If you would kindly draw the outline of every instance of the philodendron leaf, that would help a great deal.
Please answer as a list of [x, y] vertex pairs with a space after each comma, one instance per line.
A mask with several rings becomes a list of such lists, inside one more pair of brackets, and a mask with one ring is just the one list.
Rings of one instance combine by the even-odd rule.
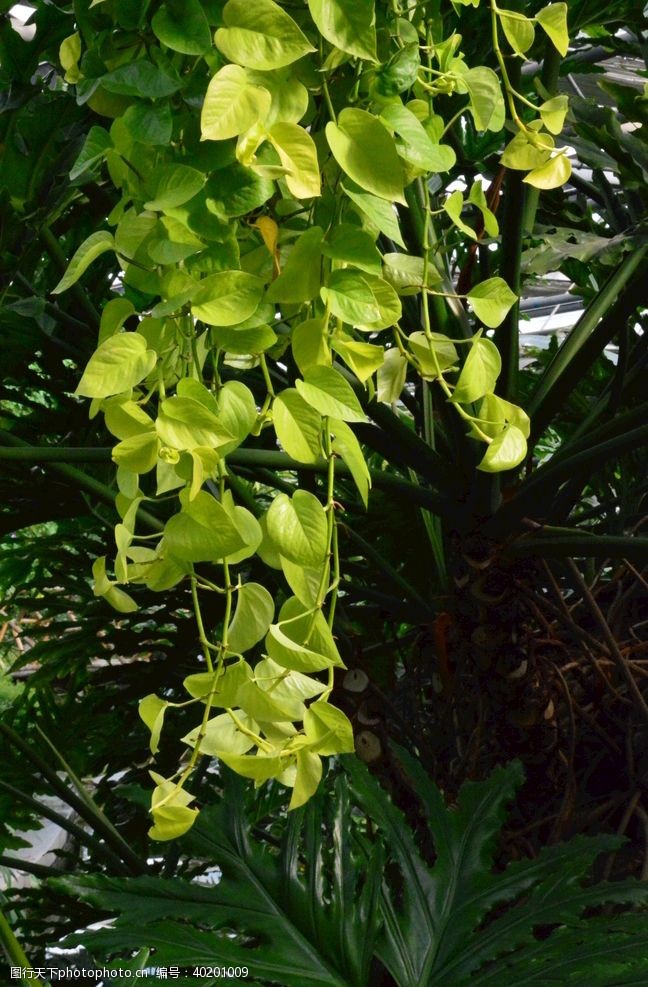
[[294, 123], [283, 122], [274, 124], [268, 132], [268, 137], [280, 158], [281, 164], [285, 171], [285, 180], [290, 192], [296, 199], [312, 198], [320, 195], [320, 172], [315, 143], [309, 133], [302, 127]]
[[265, 70], [277, 69], [290, 64], [315, 49], [289, 14], [272, 0], [254, 0], [254, 4], [246, 0], [229, 0], [223, 9], [222, 16], [224, 26], [216, 30], [215, 41], [220, 51], [231, 61], [252, 69]]
[[109, 134], [104, 128], [97, 126], [92, 126], [88, 132], [83, 147], [69, 173], [70, 180], [74, 181], [104, 158], [107, 150], [114, 145]]
[[200, 191], [207, 177], [201, 172], [187, 165], [174, 164], [164, 166], [156, 170], [150, 184], [152, 191], [152, 198], [145, 203], [145, 208], [150, 211], [162, 211], [167, 208], [177, 207], [188, 201]]
[[336, 664], [332, 658], [317, 652], [305, 645], [300, 644], [294, 641], [287, 635], [279, 624], [272, 624], [265, 642], [267, 654], [278, 664], [284, 668], [307, 674], [324, 670]]
[[524, 15], [513, 11], [507, 11], [499, 10], [498, 15], [505, 35], [514, 52], [519, 55], [524, 55], [533, 44], [535, 36], [533, 21]]
[[383, 274], [384, 278], [400, 296], [404, 296], [418, 294], [423, 285], [425, 279], [427, 288], [440, 282], [441, 277], [435, 266], [431, 262], [426, 266], [423, 258], [398, 252], [383, 254]]
[[322, 318], [310, 319], [294, 327], [291, 339], [291, 347], [293, 359], [302, 374], [312, 367], [318, 365], [330, 365], [332, 361], [331, 351], [329, 345], [326, 321]]
[[327, 285], [322, 288], [320, 294], [334, 316], [355, 327], [369, 331], [379, 330], [393, 325], [400, 319], [402, 312], [401, 303], [393, 287], [386, 281], [379, 277], [351, 269], [335, 270], [329, 277]]
[[400, 229], [397, 215], [392, 203], [372, 194], [367, 193], [356, 187], [352, 187], [348, 183], [342, 186], [347, 196], [356, 206], [360, 214], [368, 219], [371, 224], [396, 244], [404, 248], [405, 246]]
[[232, 434], [212, 410], [193, 397], [177, 394], [162, 402], [156, 424], [156, 430], [161, 441], [164, 445], [177, 450], [189, 450], [199, 447], [220, 448], [233, 439]]
[[501, 277], [493, 277], [475, 286], [469, 291], [467, 296], [469, 303], [477, 318], [490, 328], [494, 328], [500, 325], [518, 298]]
[[319, 695], [326, 690], [325, 684], [311, 677], [292, 670], [287, 674], [285, 669], [269, 657], [257, 663], [254, 670], [255, 683], [262, 689], [268, 692], [279, 704], [290, 712], [292, 719], [301, 719], [304, 714], [304, 701]]
[[437, 333], [430, 333], [429, 337], [422, 331], [416, 331], [408, 337], [409, 346], [417, 359], [421, 374], [427, 379], [437, 379], [443, 371], [457, 364], [458, 356], [454, 343], [444, 335]]
[[492, 341], [482, 337], [474, 338], [451, 399], [455, 403], [471, 403], [488, 393], [493, 391], [501, 369], [501, 359], [498, 349]]
[[322, 415], [308, 404], [295, 389], [289, 388], [279, 394], [273, 404], [273, 422], [278, 439], [287, 453], [299, 462], [314, 463], [322, 458], [321, 440], [322, 424]]
[[297, 390], [303, 399], [322, 415], [326, 415], [349, 422], [364, 422], [366, 417], [353, 390], [350, 385], [340, 373], [332, 367], [314, 366], [305, 373], [303, 381], [298, 379], [296, 383]]
[[321, 264], [323, 229], [315, 225], [302, 233], [293, 245], [279, 276], [270, 286], [266, 295], [267, 301], [290, 303], [298, 303], [314, 299], [319, 294], [321, 283]]
[[78, 63], [82, 50], [80, 33], [76, 32], [64, 39], [59, 48], [59, 58], [61, 65], [65, 73], [65, 81], [73, 84], [78, 82], [83, 77], [78, 67]]
[[132, 96], [155, 100], [170, 96], [181, 88], [182, 83], [179, 77], [169, 69], [165, 70], [146, 59], [139, 59], [135, 61], [128, 61], [107, 74], [101, 77], [101, 87], [111, 93], [128, 96]]
[[259, 305], [264, 291], [264, 283], [261, 278], [243, 271], [220, 271], [200, 281], [192, 301], [192, 312], [195, 317], [210, 325], [219, 326], [232, 326], [245, 321], [255, 312]]
[[478, 239], [476, 232], [461, 219], [461, 215], [464, 205], [464, 197], [462, 191], [457, 189], [449, 195], [443, 204], [443, 208], [450, 218], [455, 226], [465, 234], [474, 239]]
[[452, 168], [456, 161], [456, 155], [452, 147], [433, 142], [417, 117], [407, 108], [398, 102], [391, 102], [381, 111], [381, 117], [399, 137], [396, 145], [399, 154], [408, 164], [425, 171], [444, 172]]
[[364, 230], [348, 223], [342, 223], [331, 230], [322, 248], [322, 253], [329, 258], [348, 264], [372, 275], [381, 276], [381, 256], [377, 248], [374, 237]]
[[225, 708], [237, 706], [238, 691], [243, 683], [252, 678], [252, 669], [246, 662], [240, 661], [226, 667], [224, 671], [207, 672], [190, 675], [184, 679], [183, 685], [189, 695], [205, 703], [209, 700], [213, 705]]
[[188, 807], [194, 798], [173, 782], [151, 771], [151, 776], [156, 783], [152, 796], [151, 811], [154, 823], [148, 834], [153, 840], [166, 841], [177, 838], [190, 830], [199, 811]]
[[376, 52], [375, 7], [374, 0], [308, 0], [308, 6], [314, 22], [321, 34], [334, 46], [344, 52], [369, 61], [377, 61]]
[[157, 146], [170, 144], [173, 130], [173, 119], [170, 103], [166, 101], [160, 101], [153, 103], [143, 101], [130, 105], [121, 119], [125, 127], [133, 138], [140, 143]]
[[548, 190], [560, 187], [569, 179], [572, 169], [570, 160], [565, 153], [558, 153], [543, 165], [534, 169], [527, 174], [523, 180], [524, 182], [542, 190]]
[[228, 630], [227, 643], [229, 652], [241, 654], [249, 650], [264, 637], [274, 616], [274, 602], [271, 595], [266, 588], [256, 583], [246, 583], [239, 586], [236, 597], [236, 608], [234, 616]]
[[271, 104], [271, 95], [263, 86], [251, 83], [245, 69], [237, 65], [224, 65], [211, 80], [207, 89], [201, 115], [201, 131], [203, 140], [225, 140], [244, 133], [259, 121], [263, 121], [269, 112]]
[[198, 0], [166, 0], [152, 18], [151, 26], [156, 37], [171, 50], [190, 55], [202, 55], [211, 46], [211, 33], [208, 21], [202, 6]]
[[523, 461], [527, 452], [527, 443], [523, 432], [515, 425], [510, 424], [498, 434], [488, 446], [484, 455], [477, 468], [482, 471], [494, 473], [512, 469]]
[[415, 84], [420, 68], [421, 59], [416, 29], [412, 26], [412, 39], [400, 37], [402, 41], [408, 40], [406, 44], [391, 55], [387, 62], [382, 65], [376, 73], [373, 85], [373, 90], [383, 97], [393, 97], [408, 90]]
[[170, 518], [164, 529], [164, 544], [171, 555], [188, 562], [217, 561], [245, 547], [245, 542], [234, 523], [222, 505], [205, 491], [199, 491], [195, 498], [189, 502], [188, 497], [180, 497], [184, 501], [182, 512]]
[[107, 251], [114, 249], [114, 240], [113, 235], [106, 231], [98, 231], [90, 236], [82, 243], [73, 256], [62, 278], [52, 290], [51, 294], [59, 294], [75, 284], [94, 260]]
[[[301, 603], [308, 607], [316, 607], [323, 578], [328, 582], [328, 561], [318, 567], [310, 567], [297, 565], [284, 557], [280, 556], [280, 567], [289, 586]], [[327, 569], [324, 574], [324, 565]]]
[[567, 54], [569, 47], [569, 36], [567, 24], [568, 5], [564, 2], [551, 3], [538, 12], [535, 18], [552, 41], [557, 50], [564, 58]]
[[477, 66], [462, 74], [461, 79], [466, 85], [470, 98], [470, 107], [477, 129], [483, 131], [488, 130], [498, 133], [502, 128], [505, 121], [505, 104], [498, 75], [490, 68], [485, 66]]
[[490, 392], [485, 396], [480, 405], [478, 413], [479, 424], [482, 431], [494, 438], [509, 425], [515, 425], [522, 433], [525, 438], [529, 438], [530, 430], [530, 419], [522, 408]]
[[391, 404], [398, 400], [405, 384], [407, 373], [408, 364], [407, 360], [396, 347], [386, 350], [384, 362], [377, 372], [377, 400]]
[[542, 120], [546, 128], [553, 134], [557, 135], [561, 133], [568, 109], [568, 97], [565, 95], [559, 95], [549, 99], [542, 104], [539, 109]]
[[[254, 746], [254, 742], [247, 733], [243, 732], [229, 713], [225, 712], [209, 719], [205, 727], [199, 726], [195, 728], [182, 738], [183, 742], [194, 748], [196, 744], [200, 739], [200, 753], [219, 757], [221, 753], [240, 754], [245, 754]], [[236, 718], [239, 724], [249, 731], [258, 732], [258, 724], [248, 715], [240, 709], [236, 709]]]
[[368, 497], [371, 484], [371, 477], [358, 440], [350, 427], [343, 421], [331, 419], [330, 425], [334, 435], [332, 447], [335, 454], [339, 455], [350, 471], [365, 507], [368, 505]]
[[373, 373], [381, 367], [384, 361], [385, 352], [382, 346], [357, 341], [342, 335], [334, 337], [331, 341], [332, 348], [344, 361], [362, 383], [366, 383]]
[[158, 461], [159, 439], [153, 428], [152, 430], [130, 435], [115, 445], [112, 451], [112, 458], [115, 463], [137, 474], [147, 473], [155, 467]]
[[526, 133], [518, 132], [509, 143], [502, 154], [501, 162], [505, 167], [517, 170], [527, 170], [541, 167], [549, 160], [555, 145], [555, 141], [551, 135], [546, 133], [536, 133], [531, 135], [532, 140]]
[[165, 713], [169, 705], [167, 701], [160, 699], [156, 694], [151, 694], [140, 700], [138, 710], [140, 717], [151, 732], [150, 745], [150, 750], [154, 755], [159, 749], [159, 740], [163, 725]]
[[380, 318], [380, 311], [377, 300], [363, 273], [349, 269], [343, 269], [332, 272], [328, 280], [328, 284], [321, 289], [321, 296], [333, 315], [351, 325], [363, 324], [372, 322]]
[[253, 328], [240, 328], [236, 326], [225, 327], [221, 326], [212, 328], [212, 337], [217, 346], [232, 354], [241, 355], [247, 354], [254, 355], [261, 354], [273, 346], [277, 341], [277, 335], [269, 325], [261, 325]]
[[327, 549], [327, 521], [324, 509], [315, 495], [303, 490], [298, 490], [290, 497], [282, 493], [275, 498], [268, 511], [267, 518], [267, 531], [281, 555], [298, 565], [307, 566], [318, 566], [323, 564]]
[[309, 750], [305, 749], [297, 751], [296, 757], [297, 767], [292, 796], [289, 805], [290, 810], [298, 808], [306, 803], [316, 792], [322, 776], [322, 765], [321, 758]]
[[77, 395], [93, 398], [105, 398], [128, 390], [140, 383], [154, 368], [157, 358], [155, 352], [147, 348], [146, 340], [141, 334], [126, 332], [111, 336], [100, 345], [90, 359], [75, 392]]
[[394, 139], [377, 117], [364, 110], [346, 107], [340, 114], [337, 123], [329, 122], [326, 126], [326, 136], [333, 155], [344, 172], [363, 189], [387, 201], [405, 203], [403, 191], [403, 172], [398, 156]]
[[295, 71], [290, 66], [268, 72], [261, 72], [253, 70], [248, 70], [248, 78], [255, 84], [266, 88], [271, 96], [271, 108], [266, 123], [269, 128], [277, 122], [299, 123], [306, 113], [309, 105], [309, 92], [305, 85], [298, 79]]
[[304, 714], [304, 726], [307, 737], [311, 743], [310, 749], [322, 755], [330, 755], [350, 752], [354, 750], [353, 730], [350, 722], [345, 714], [338, 708], [322, 701], [315, 701]]

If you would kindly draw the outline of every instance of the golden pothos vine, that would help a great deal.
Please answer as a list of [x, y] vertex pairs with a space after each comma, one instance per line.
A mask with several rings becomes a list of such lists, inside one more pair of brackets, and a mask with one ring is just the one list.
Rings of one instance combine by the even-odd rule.
[[[153, 772], [152, 837], [165, 840], [185, 833], [197, 815], [188, 786], [200, 756], [213, 756], [259, 785], [272, 777], [292, 789], [291, 808], [304, 804], [318, 787], [323, 757], [353, 750], [352, 724], [331, 701], [335, 670], [343, 667], [335, 636], [336, 601], [344, 586], [339, 547], [336, 467], [342, 464], [366, 506], [372, 479], [356, 430], [372, 401], [397, 405], [409, 381], [421, 379], [449, 401], [482, 449], [476, 467], [485, 473], [512, 470], [525, 459], [529, 422], [523, 410], [496, 393], [502, 358], [490, 335], [518, 299], [502, 277], [490, 277], [457, 292], [448, 258], [454, 242], [495, 242], [500, 233], [494, 203], [487, 199], [481, 178], [450, 189], [457, 158], [451, 138], [455, 127], [493, 135], [505, 167], [527, 172], [524, 181], [542, 190], [558, 186], [569, 176], [567, 152], [554, 146], [567, 110], [565, 97], [538, 89], [539, 103], [514, 88], [510, 66], [532, 48], [538, 26], [559, 53], [567, 51], [566, 3], [552, 3], [530, 17], [489, 0], [487, 8], [497, 65], [467, 65], [454, 24], [461, 6], [481, 7], [479, 0], [416, 4], [367, 0], [321, 0], [284, 4], [268, 0], [167, 0], [133, 9], [117, 0], [97, 0], [79, 7], [77, 30], [60, 46], [65, 82], [98, 114], [70, 175], [75, 183], [110, 180], [119, 197], [109, 216], [76, 252], [55, 292], [69, 289], [103, 253], [113, 256], [113, 296], [103, 309], [98, 344], [77, 387], [116, 440], [116, 553], [110, 576], [105, 557], [94, 564], [95, 591], [122, 613], [138, 608], [125, 586], [161, 593], [183, 583], [190, 589], [202, 655], [202, 667], [183, 681], [187, 698], [177, 701], [147, 695], [139, 707], [156, 753], [165, 717], [181, 706], [196, 709], [196, 726], [183, 738], [189, 753], [169, 779]], [[273, 450], [285, 453], [277, 491], [242, 481], [231, 464]], [[248, 574], [252, 556], [284, 575], [285, 590], [277, 600]], [[445, 305], [460, 307], [466, 328], [463, 338], [448, 338], [439, 315]], [[321, 472], [324, 487], [299, 488], [300, 466]], [[223, 618], [211, 627], [202, 615], [211, 597], [222, 599]], [[158, 531], [141, 524], [148, 504], [160, 504]]]

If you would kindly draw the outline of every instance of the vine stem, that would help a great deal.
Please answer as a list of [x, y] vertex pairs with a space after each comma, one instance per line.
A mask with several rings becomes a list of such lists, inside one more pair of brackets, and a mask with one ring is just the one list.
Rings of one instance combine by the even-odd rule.
[[[426, 288], [427, 276], [429, 268], [429, 249], [430, 198], [427, 184], [423, 183], [423, 206], [424, 210], [423, 231], [423, 280], [422, 319], [424, 331], [434, 364], [437, 380], [448, 400], [452, 399], [452, 391], [442, 373], [434, 347], [429, 311], [425, 296], [425, 292], [435, 295], [445, 294], [432, 291]], [[471, 423], [481, 440], [488, 444], [492, 443], [492, 438], [482, 431], [474, 418], [459, 405], [455, 404], [457, 412], [461, 418]], [[450, 297], [458, 298], [463, 296], [454, 295]]]
[[515, 91], [511, 83], [503, 54], [499, 44], [498, 17], [499, 11], [495, 0], [490, 0], [492, 37], [493, 47], [502, 75], [502, 79], [505, 88], [510, 111], [513, 119], [520, 130], [525, 133], [527, 132], [527, 127], [521, 119], [518, 114], [515, 103]]
[[[328, 416], [325, 416], [323, 441], [325, 456], [327, 464], [327, 486], [326, 501], [324, 508], [327, 515], [327, 541], [322, 573], [305, 643], [307, 645], [313, 632], [317, 615], [322, 609], [328, 593], [332, 592], [331, 609], [328, 620], [329, 627], [332, 627], [339, 580], [339, 556], [337, 548], [334, 489], [335, 483], [335, 454], [332, 448], [331, 432]], [[333, 559], [333, 581], [330, 576], [330, 559]]]
[[191, 590], [195, 617], [199, 635], [199, 639], [204, 649], [204, 656], [209, 672], [214, 671], [211, 655], [211, 651], [215, 650], [215, 646], [208, 641], [205, 629], [201, 611], [197, 588], [197, 578], [193, 573], [190, 578]]

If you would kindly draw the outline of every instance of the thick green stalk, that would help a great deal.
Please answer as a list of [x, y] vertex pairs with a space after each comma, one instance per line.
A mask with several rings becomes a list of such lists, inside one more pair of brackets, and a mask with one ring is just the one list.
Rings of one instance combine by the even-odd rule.
[[644, 564], [648, 554], [648, 538], [635, 537], [592, 535], [585, 533], [562, 534], [558, 535], [544, 534], [540, 531], [536, 534], [522, 537], [507, 546], [504, 555], [509, 556], [530, 556], [568, 558], [620, 558]]
[[[40, 463], [70, 463], [111, 462], [112, 449], [108, 447], [68, 447], [46, 446], [31, 446], [26, 444], [22, 446], [0, 446], [0, 460], [13, 462]], [[0, 441], [16, 441], [15, 437], [0, 429]]]
[[639, 448], [648, 444], [648, 425], [643, 425], [603, 442], [597, 443], [572, 455], [565, 455], [555, 462], [552, 460], [525, 482], [517, 494], [500, 508], [491, 523], [492, 532], [503, 534], [524, 516], [540, 517], [545, 516], [558, 487], [581, 470], [590, 472], [594, 466], [611, 462], [624, 451]]
[[648, 246], [644, 245], [626, 256], [582, 315], [544, 373], [531, 397], [528, 408], [532, 424], [532, 442], [537, 440], [558, 410], [562, 407], [574, 385], [618, 330], [621, 321], [627, 319], [645, 296], [644, 278], [648, 263]]
[[[54, 450], [50, 447], [34, 447], [5, 430], [0, 429], [0, 442], [5, 443], [0, 449], [0, 459], [13, 459], [25, 461], [49, 463], [54, 470], [71, 482], [72, 486], [113, 507], [115, 502], [115, 493], [113, 489], [81, 470], [69, 465], [66, 460], [62, 461], [55, 453], [68, 453], [65, 449]], [[84, 450], [75, 449], [72, 461], [104, 461], [111, 458], [105, 454], [112, 451], [103, 449], [89, 449], [90, 455], [85, 459], [81, 454]], [[145, 509], [139, 508], [137, 517], [152, 531], [161, 531], [164, 525]], [[19, 454], [13, 456], [9, 447], [13, 447]], [[97, 453], [96, 458], [92, 453]]]
[[[55, 770], [14, 731], [8, 724], [0, 723], [0, 733], [34, 765], [41, 777], [49, 783], [54, 791], [110, 845], [135, 873], [142, 873], [146, 870], [141, 861], [88, 796], [86, 801], [69, 788], [61, 779]], [[45, 742], [49, 744], [47, 737], [41, 732]]]
[[115, 868], [116, 872], [122, 874], [126, 869], [124, 862], [106, 845], [95, 836], [89, 833], [72, 821], [48, 806], [4, 781], [0, 781], [0, 789], [26, 805], [35, 812], [54, 823], [72, 835], [82, 844], [92, 849], [101, 856]]
[[519, 299], [521, 288], [521, 264], [523, 241], [523, 215], [525, 203], [525, 189], [520, 172], [508, 170], [504, 186], [503, 220], [500, 227], [501, 241], [500, 275], [518, 298], [499, 327], [495, 330], [494, 341], [500, 353], [502, 361], [502, 368], [497, 384], [497, 393], [506, 400], [514, 402], [517, 400], [517, 384], [519, 369]]
[[429, 608], [431, 613], [437, 612], [400, 573], [390, 564], [388, 560], [360, 535], [348, 525], [340, 524], [341, 530], [362, 550], [363, 556], [374, 563], [385, 578], [387, 584], [400, 589], [405, 600], [411, 600], [424, 609]]
[[17, 939], [3, 912], [0, 909], [0, 941], [11, 966], [29, 972], [28, 976], [20, 977], [20, 983], [30, 987], [45, 987], [45, 982], [33, 974], [33, 969], [21, 945]]

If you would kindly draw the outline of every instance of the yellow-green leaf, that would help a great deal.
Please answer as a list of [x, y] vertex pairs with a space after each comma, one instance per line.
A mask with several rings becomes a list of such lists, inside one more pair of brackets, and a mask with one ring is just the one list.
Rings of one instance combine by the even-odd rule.
[[230, 0], [224, 7], [222, 15], [224, 26], [216, 31], [215, 42], [220, 51], [231, 61], [250, 68], [261, 70], [270, 70], [290, 64], [315, 49], [288, 13], [272, 0]]
[[540, 107], [540, 112], [542, 120], [546, 128], [553, 134], [557, 135], [561, 133], [568, 109], [568, 97], [565, 95], [558, 95], [544, 102]]
[[476, 316], [490, 329], [499, 326], [517, 300], [517, 297], [502, 278], [494, 277], [474, 286], [468, 293], [467, 297], [470, 305]]
[[274, 616], [274, 600], [266, 588], [259, 584], [253, 582], [241, 584], [236, 594], [236, 607], [234, 616], [228, 630], [227, 641], [228, 650], [233, 653], [245, 653], [264, 637]]
[[347, 53], [373, 62], [377, 61], [376, 53], [375, 0], [308, 0], [309, 9], [314, 22], [320, 33], [335, 47]]
[[296, 386], [297, 390], [303, 399], [320, 413], [349, 422], [364, 422], [366, 417], [353, 390], [350, 385], [338, 371], [331, 367], [316, 366], [309, 369], [304, 376], [304, 380], [296, 380]]
[[304, 717], [304, 729], [309, 742], [309, 749], [322, 755], [331, 755], [354, 751], [354, 743], [352, 726], [346, 715], [341, 710], [327, 702], [319, 700], [311, 704]]
[[292, 796], [289, 805], [289, 811], [298, 808], [306, 803], [315, 793], [319, 785], [322, 774], [322, 763], [320, 757], [308, 750], [299, 750], [296, 754], [297, 769], [294, 783]]
[[471, 403], [493, 390], [501, 369], [501, 359], [498, 349], [492, 341], [481, 337], [474, 339], [453, 393], [452, 401], [456, 403]]
[[267, 527], [270, 537], [281, 554], [298, 565], [317, 566], [323, 562], [327, 551], [327, 521], [324, 509], [316, 496], [308, 491], [298, 490], [290, 497], [283, 493], [276, 496], [269, 509], [267, 516]]
[[567, 23], [568, 5], [564, 2], [550, 4], [538, 12], [535, 18], [547, 34], [560, 54], [564, 57], [567, 55], [569, 47], [569, 36]]
[[270, 93], [262, 86], [250, 82], [245, 69], [237, 65], [226, 65], [212, 78], [207, 89], [201, 113], [201, 131], [203, 140], [225, 140], [246, 132], [250, 128], [259, 121], [264, 121], [270, 109], [271, 101]]
[[169, 704], [154, 694], [150, 694], [139, 701], [138, 711], [140, 717], [151, 732], [150, 743], [150, 747], [151, 753], [155, 754], [159, 749], [159, 740], [164, 720], [164, 716]]
[[326, 136], [333, 155], [344, 172], [363, 189], [387, 201], [405, 203], [403, 188], [403, 173], [393, 137], [377, 117], [364, 110], [347, 107], [340, 113], [337, 123], [330, 121], [326, 127]]
[[535, 36], [533, 21], [524, 15], [513, 11], [507, 11], [500, 9], [498, 15], [505, 35], [514, 52], [523, 56], [533, 44]]
[[350, 471], [365, 507], [367, 507], [369, 491], [371, 484], [371, 477], [359, 441], [349, 426], [343, 421], [331, 419], [330, 426], [334, 434], [332, 445], [334, 453], [339, 455]]
[[322, 416], [302, 398], [295, 389], [289, 388], [278, 394], [273, 404], [273, 420], [277, 437], [286, 452], [297, 461], [305, 463], [314, 463], [322, 458], [321, 442]]
[[516, 425], [508, 425], [502, 432], [498, 434], [488, 446], [484, 455], [477, 468], [481, 471], [494, 473], [512, 469], [523, 461], [527, 452], [527, 444], [525, 436]]
[[259, 306], [264, 290], [264, 283], [261, 278], [243, 271], [230, 270], [212, 274], [200, 282], [193, 298], [192, 307], [193, 315], [207, 324], [217, 326], [231, 326], [243, 322], [251, 316]]
[[92, 234], [82, 243], [73, 256], [63, 276], [58, 283], [52, 290], [52, 294], [59, 294], [75, 284], [92, 262], [102, 254], [115, 248], [113, 235], [106, 231], [99, 231]]
[[274, 124], [268, 132], [268, 137], [278, 154], [285, 173], [284, 177], [289, 190], [296, 199], [312, 198], [320, 195], [320, 172], [315, 144], [308, 131], [294, 123], [280, 122]]
[[569, 179], [572, 169], [571, 162], [565, 153], [558, 153], [545, 164], [529, 172], [522, 181], [541, 190], [548, 190], [560, 187]]
[[77, 395], [93, 398], [104, 398], [129, 390], [141, 382], [152, 370], [156, 362], [156, 355], [154, 351], [147, 348], [146, 340], [140, 334], [128, 332], [111, 336], [100, 345], [90, 359], [75, 392]]

